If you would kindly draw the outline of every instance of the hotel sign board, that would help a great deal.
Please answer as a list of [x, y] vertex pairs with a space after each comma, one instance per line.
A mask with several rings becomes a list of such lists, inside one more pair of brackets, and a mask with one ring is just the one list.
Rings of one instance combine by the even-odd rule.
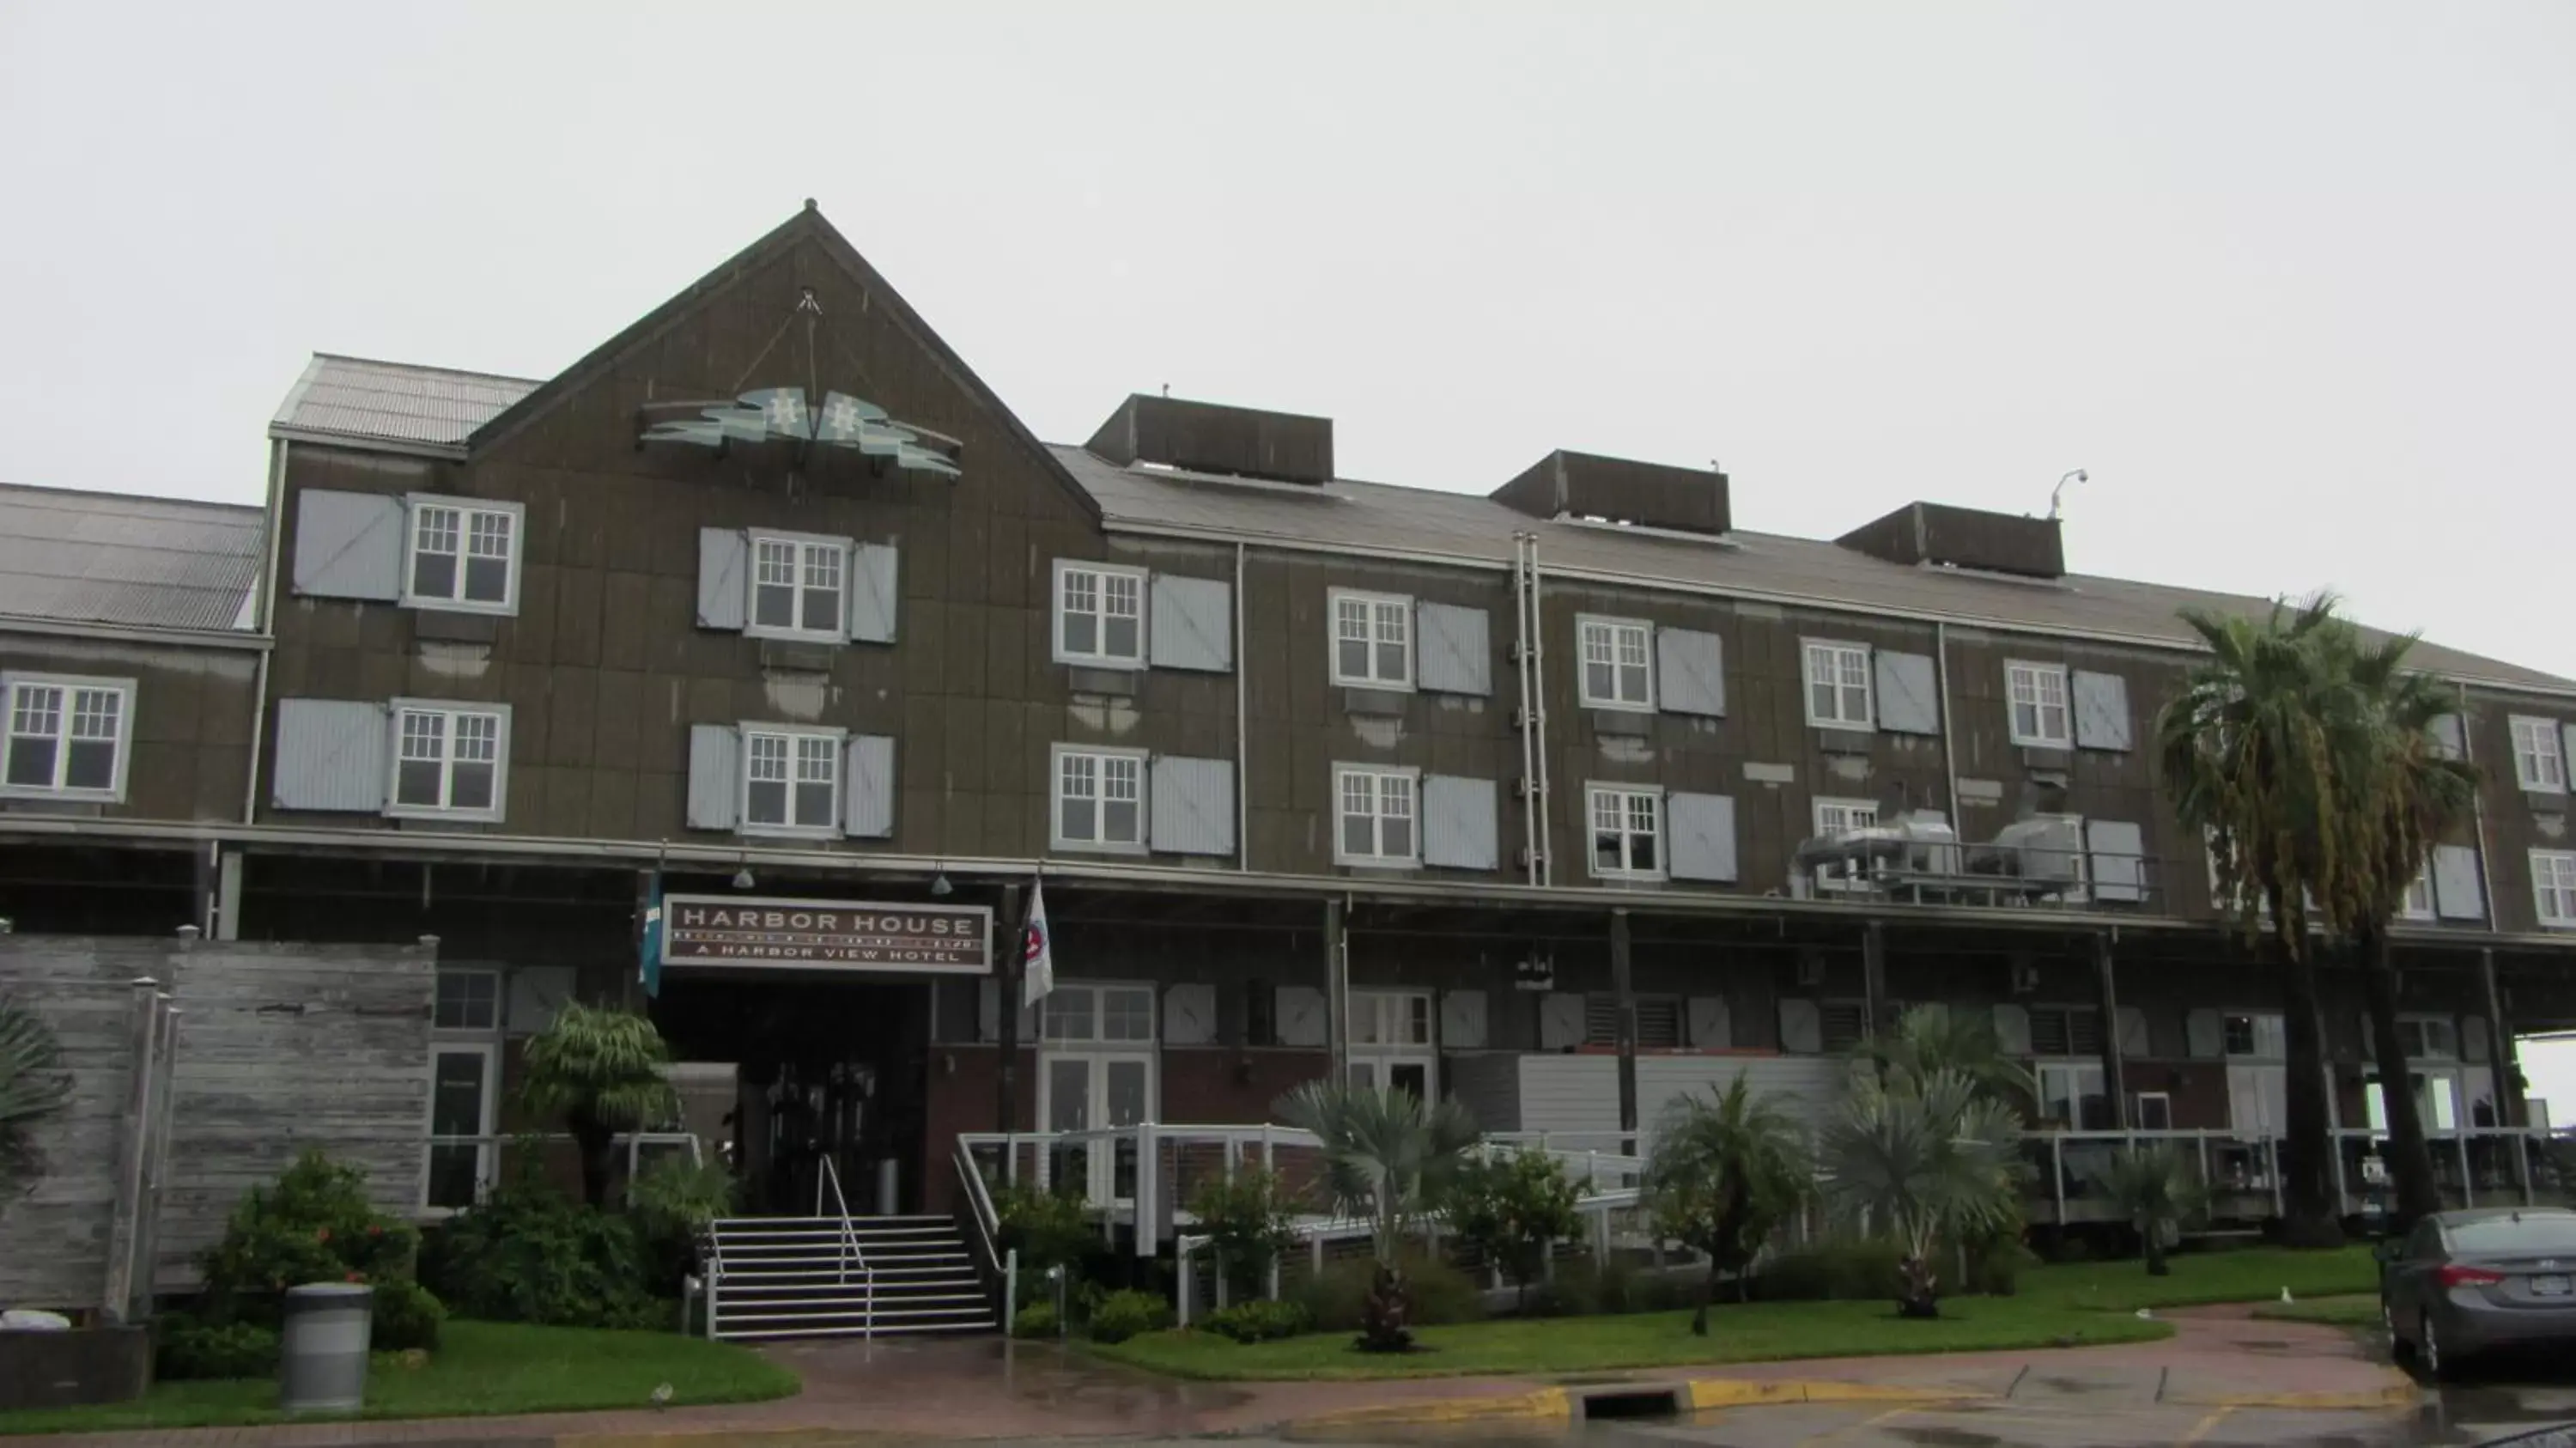
[[992, 912], [988, 907], [753, 897], [670, 895], [663, 900], [662, 963], [670, 969], [712, 968], [800, 972], [983, 975], [992, 972]]

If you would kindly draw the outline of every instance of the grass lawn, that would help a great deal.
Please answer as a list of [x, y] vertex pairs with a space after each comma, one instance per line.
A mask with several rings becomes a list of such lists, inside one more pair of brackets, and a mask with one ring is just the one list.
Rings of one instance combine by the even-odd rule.
[[2177, 1254], [2170, 1259], [2171, 1276], [2150, 1278], [2139, 1260], [2079, 1263], [2035, 1268], [2020, 1275], [2019, 1297], [2084, 1308], [2130, 1312], [2141, 1307], [2174, 1307], [2233, 1302], [2275, 1302], [2286, 1285], [2297, 1299], [2377, 1292], [2377, 1266], [2366, 1243], [2329, 1251], [2298, 1251], [2269, 1247]]
[[2295, 1321], [2350, 1327], [2378, 1327], [2381, 1323], [2379, 1300], [2375, 1292], [2368, 1294], [2302, 1299], [2286, 1304], [2275, 1302], [2258, 1305], [2252, 1314], [2259, 1319]]
[[[414, 1418], [645, 1407], [656, 1385], [670, 1383], [673, 1406], [762, 1400], [793, 1395], [800, 1385], [796, 1375], [741, 1347], [669, 1334], [451, 1321], [444, 1328], [441, 1347], [424, 1368], [404, 1369], [392, 1355], [378, 1357], [370, 1372], [365, 1418]], [[287, 1420], [275, 1407], [276, 1384], [265, 1379], [184, 1381], [161, 1384], [135, 1403], [0, 1413], [0, 1434], [267, 1424]]]
[[1944, 1301], [1939, 1321], [1899, 1320], [1890, 1302], [1788, 1302], [1720, 1305], [1712, 1310], [1709, 1337], [1690, 1336], [1687, 1312], [1489, 1322], [1418, 1330], [1416, 1353], [1385, 1356], [1355, 1352], [1350, 1333], [1319, 1333], [1247, 1346], [1210, 1334], [1178, 1331], [1149, 1334], [1116, 1345], [1092, 1344], [1089, 1350], [1112, 1360], [1188, 1379], [1352, 1379], [1469, 1374], [1542, 1374], [1693, 1364], [2131, 1342], [2168, 1336], [2171, 1326], [2126, 1315], [2024, 1299], [1967, 1298]]

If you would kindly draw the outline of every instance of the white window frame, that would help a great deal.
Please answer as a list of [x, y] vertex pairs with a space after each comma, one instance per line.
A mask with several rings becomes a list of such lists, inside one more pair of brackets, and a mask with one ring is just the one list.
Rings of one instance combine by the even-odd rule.
[[[1150, 757], [1147, 751], [1058, 743], [1050, 751], [1048, 804], [1050, 845], [1054, 850], [1142, 855], [1150, 850]], [[1105, 835], [1107, 790], [1112, 761], [1132, 766], [1135, 775], [1136, 837], [1133, 841], [1074, 838], [1064, 833], [1065, 773], [1068, 757], [1093, 760], [1092, 774], [1095, 833]]]
[[[2044, 1129], [2087, 1130], [2081, 1116], [2083, 1102], [2089, 1096], [2103, 1101], [2107, 1112], [2112, 1102], [2102, 1061], [2096, 1057], [2061, 1056], [2037, 1059], [2032, 1066], [2032, 1078], [2037, 1088], [2033, 1103]], [[2049, 1106], [2060, 1097], [2052, 1094], [2052, 1086], [2060, 1088], [2071, 1115], [2061, 1127], [2056, 1127], [2056, 1119], [2046, 1115]], [[2096, 1089], [2088, 1093], [2082, 1089], [2088, 1083]]]
[[[439, 494], [412, 494], [405, 497], [405, 525], [400, 602], [406, 607], [441, 611], [515, 615], [518, 610], [522, 567], [526, 548], [525, 506], [517, 502], [466, 498]], [[506, 556], [504, 596], [499, 602], [465, 599], [467, 560], [472, 554], [476, 517], [505, 517], [508, 521], [509, 546]], [[457, 513], [454, 596], [422, 594], [415, 587], [425, 511], [443, 508]]]
[[2411, 921], [2430, 921], [2438, 918], [2431, 873], [2431, 867], [2429, 859], [2420, 869], [2401, 899], [2398, 918]]
[[[1083, 560], [1057, 559], [1054, 566], [1051, 611], [1053, 658], [1056, 663], [1088, 667], [1141, 670], [1147, 666], [1150, 575], [1146, 569]], [[1133, 584], [1135, 601], [1136, 651], [1132, 656], [1106, 652], [1110, 579]], [[1066, 597], [1069, 577], [1077, 574], [1090, 576], [1096, 650], [1086, 652], [1071, 648], [1067, 641], [1068, 610]]]
[[[849, 788], [847, 730], [836, 728], [746, 721], [738, 724], [737, 832], [747, 836], [806, 839], [837, 838], [843, 834]], [[787, 813], [792, 822], [803, 741], [825, 741], [833, 771], [833, 796], [828, 819], [823, 825], [754, 822], [751, 812], [755, 737], [775, 737], [787, 740]]]
[[[2279, 1062], [2286, 1058], [2285, 1025], [2283, 1013], [2277, 1010], [2220, 1008], [2221, 1036], [2221, 1058], [2232, 1061]], [[2245, 1019], [2249, 1028], [2250, 1050], [2243, 1052], [2232, 1051], [2227, 1046], [2226, 1024], [2230, 1019]]]
[[2545, 928], [2576, 929], [2576, 851], [2534, 849], [2528, 853], [2538, 923]]
[[[1655, 671], [1654, 626], [1643, 620], [1593, 615], [1577, 615], [1577, 672], [1579, 701], [1584, 707], [1637, 712], [1652, 712], [1657, 708], [1658, 692]], [[1592, 646], [1597, 636], [1609, 652], [1613, 691], [1609, 696], [1596, 695], [1591, 686]], [[1621, 677], [1633, 667], [1643, 679], [1642, 698], [1625, 698]], [[1620, 658], [1620, 647], [1633, 639], [1641, 655], [1633, 665]]]
[[[746, 530], [743, 630], [746, 637], [838, 643], [848, 642], [851, 602], [856, 570], [852, 541], [845, 537], [766, 530]], [[759, 615], [761, 553], [764, 545], [789, 548], [791, 561], [791, 614], [801, 620], [811, 558], [815, 555], [836, 557], [838, 570], [833, 614], [827, 627], [763, 624]]]
[[[1661, 881], [1668, 878], [1670, 837], [1664, 791], [1660, 786], [1603, 782], [1586, 784], [1583, 822], [1585, 859], [1591, 878], [1628, 881]], [[1619, 802], [1622, 865], [1605, 869], [1600, 862], [1596, 847], [1602, 828], [1600, 821], [1603, 800], [1615, 796]], [[1651, 867], [1634, 867], [1634, 842], [1640, 833], [1635, 827], [1635, 805], [1640, 799], [1648, 803], [1652, 812], [1651, 831], [1654, 859]]]
[[[2457, 1018], [2441, 1014], [2409, 1012], [2398, 1015], [2397, 1024], [2401, 1047], [2408, 1062], [2458, 1063], [2462, 1058]], [[2438, 1043], [2432, 1038], [2437, 1030], [2447, 1039]], [[2370, 1055], [2375, 1058], [2375, 1043]]]
[[[1328, 662], [1331, 680], [1336, 685], [1406, 691], [1414, 690], [1418, 641], [1413, 599], [1409, 596], [1336, 588], [1327, 591]], [[1343, 608], [1346, 603], [1366, 606], [1369, 672], [1356, 675], [1343, 670], [1341, 656]], [[1385, 642], [1380, 628], [1389, 617], [1397, 619], [1402, 632], [1403, 664], [1400, 677], [1378, 676], [1379, 651]]]
[[2521, 789], [2528, 792], [2565, 793], [2568, 785], [2560, 720], [2535, 716], [2512, 716], [2509, 722], [2516, 777]]
[[[118, 803], [125, 799], [129, 775], [138, 685], [133, 679], [27, 672], [0, 673], [0, 780], [4, 780], [8, 753], [16, 737], [20, 691], [27, 688], [60, 690], [50, 736], [55, 745], [51, 784], [41, 786], [0, 784], [0, 798]], [[73, 788], [65, 784], [80, 692], [113, 692], [118, 698], [111, 781], [105, 788]]]
[[[423, 1172], [418, 1205], [425, 1218], [440, 1219], [460, 1208], [430, 1204], [432, 1180], [430, 1165], [439, 1146], [456, 1142], [431, 1133], [436, 1111], [435, 1089], [437, 1058], [447, 1054], [479, 1054], [484, 1062], [476, 1161], [475, 1202], [483, 1200], [497, 1174], [498, 1100], [502, 1090], [501, 1051], [508, 985], [501, 971], [489, 968], [442, 968], [434, 972], [429, 1101], [424, 1106]], [[437, 987], [450, 980], [480, 980], [488, 984], [491, 1013], [488, 1023], [453, 1026], [437, 1024]]]
[[[2066, 665], [2008, 659], [2005, 664], [2008, 734], [2013, 745], [2058, 749], [2072, 748], [2072, 706], [2070, 684]], [[2032, 727], [2025, 731], [2022, 720], [2024, 682], [2028, 683]], [[2048, 701], [2046, 686], [2053, 680], [2056, 693], [2055, 702]], [[2057, 733], [2051, 734], [2048, 727], [2053, 709]]]
[[[1061, 983], [1040, 1003], [1037, 1026], [1038, 1037], [1049, 1049], [1118, 1052], [1154, 1050], [1159, 1044], [1161, 1023], [1156, 988], [1151, 982], [1082, 980]], [[1141, 1037], [1109, 1037], [1104, 1030], [1113, 993], [1133, 1004], [1140, 1000], [1145, 1009], [1146, 1033]], [[1078, 999], [1085, 1001], [1080, 1013], [1084, 1027], [1080, 1034], [1056, 1034], [1055, 1023], [1076, 1013], [1067, 1009]]]
[[[511, 709], [509, 705], [398, 697], [388, 702], [389, 744], [384, 799], [386, 817], [440, 820], [496, 822], [506, 818], [512, 733]], [[469, 717], [493, 719], [493, 781], [490, 805], [478, 808], [408, 803], [400, 798], [407, 718], [417, 715], [440, 717], [440, 794], [443, 801], [453, 796], [460, 720]]]
[[[1881, 816], [1877, 801], [1851, 798], [1816, 797], [1811, 800], [1811, 820], [1814, 838], [1823, 839], [1842, 830], [1875, 826]], [[1855, 888], [1856, 882], [1839, 865], [1820, 865], [1814, 870], [1813, 887], [1820, 891], [1845, 891]]]
[[[1870, 731], [1876, 731], [1871, 646], [1847, 641], [1803, 637], [1800, 642], [1803, 708], [1808, 722], [1812, 727]], [[1837, 675], [1831, 683], [1836, 707], [1833, 715], [1820, 715], [1816, 708], [1816, 691], [1820, 681], [1815, 670], [1818, 650], [1830, 651], [1830, 661]], [[1850, 656], [1858, 656], [1860, 671], [1859, 688], [1862, 705], [1859, 717], [1848, 717], [1842, 712], [1851, 683], [1841, 678], [1842, 666]]]
[[[1423, 824], [1419, 768], [1336, 763], [1332, 776], [1332, 801], [1333, 857], [1336, 865], [1369, 868], [1416, 868], [1421, 862]], [[1400, 817], [1410, 820], [1410, 849], [1404, 853], [1354, 853], [1347, 848], [1346, 826], [1349, 820], [1350, 782], [1358, 777], [1372, 780], [1369, 793], [1372, 843], [1383, 852], [1387, 820], [1400, 816], [1387, 807], [1386, 781], [1402, 781], [1407, 805]]]

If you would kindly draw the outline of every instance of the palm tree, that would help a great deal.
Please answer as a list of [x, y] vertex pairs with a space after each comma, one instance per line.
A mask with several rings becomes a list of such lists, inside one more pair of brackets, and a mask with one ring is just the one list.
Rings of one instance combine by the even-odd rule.
[[2351, 863], [2369, 851], [2374, 830], [2337, 774], [2356, 712], [2325, 640], [2337, 625], [2332, 596], [2319, 594], [2298, 607], [2277, 606], [2264, 623], [2188, 609], [2181, 615], [2213, 652], [2158, 717], [2160, 770], [2182, 823], [2208, 835], [2218, 901], [2235, 912], [2247, 941], [2276, 965], [2284, 1013], [2286, 1138], [2281, 1155], [2285, 1241], [2295, 1246], [2334, 1246], [2342, 1240], [2335, 1189], [2315, 962], [2306, 911], [2320, 908], [2329, 920], [2348, 918], [2361, 877]]
[[61, 1108], [69, 1096], [70, 1077], [61, 1070], [59, 1049], [52, 1031], [26, 1006], [0, 996], [0, 1205], [31, 1189], [43, 1171], [43, 1161], [32, 1140], [35, 1125]]
[[565, 1004], [551, 1024], [525, 1047], [526, 1078], [521, 1097], [530, 1112], [561, 1115], [578, 1148], [585, 1200], [594, 1207], [605, 1205], [616, 1131], [636, 1129], [678, 1111], [678, 1095], [661, 1071], [671, 1055], [655, 1027], [644, 1017], [624, 1010]]
[[1855, 1053], [1872, 1064], [1883, 1078], [1897, 1073], [1923, 1077], [1947, 1069], [1966, 1075], [1982, 1088], [2008, 1098], [2028, 1100], [2036, 1096], [2036, 1084], [2030, 1072], [2004, 1051], [1987, 1012], [1954, 1011], [1938, 1003], [1914, 1006], [1903, 1013], [1889, 1031], [1864, 1040]]
[[1676, 1099], [1665, 1111], [1643, 1182], [1659, 1236], [1675, 1239], [1708, 1255], [1710, 1266], [1690, 1328], [1694, 1335], [1706, 1336], [1709, 1307], [1721, 1272], [1736, 1272], [1741, 1292], [1743, 1274], [1775, 1229], [1805, 1202], [1814, 1180], [1814, 1159], [1796, 1122], [1771, 1097], [1753, 1097], [1742, 1072], [1726, 1090]]
[[1938, 1282], [1933, 1266], [1935, 1248], [1943, 1238], [1961, 1242], [2007, 1220], [2017, 1208], [2020, 1184], [2029, 1169], [2019, 1156], [2019, 1112], [1962, 1072], [1946, 1068], [1924, 1076], [1898, 1071], [1883, 1079], [1861, 1075], [1821, 1135], [1819, 1159], [1830, 1199], [1846, 1212], [1895, 1237], [1902, 1253], [1900, 1312], [1909, 1317], [1938, 1317]]
[[2173, 1141], [2163, 1141], [2140, 1147], [2125, 1148], [2114, 1155], [2102, 1179], [2107, 1193], [2142, 1235], [2147, 1273], [2152, 1276], [2168, 1276], [2167, 1238], [2206, 1209], [2206, 1192], [2193, 1163]]
[[1377, 1276], [1364, 1315], [1362, 1345], [1373, 1350], [1402, 1350], [1411, 1340], [1404, 1325], [1406, 1294], [1396, 1255], [1406, 1226], [1423, 1215], [1480, 1136], [1469, 1113], [1452, 1101], [1429, 1106], [1410, 1090], [1381, 1091], [1332, 1079], [1307, 1082], [1276, 1105], [1283, 1122], [1316, 1135], [1325, 1157], [1325, 1182], [1339, 1210], [1369, 1218]]
[[2386, 1154], [2397, 1193], [2394, 1230], [2404, 1232], [2416, 1219], [2442, 1209], [2433, 1166], [2398, 1030], [2398, 982], [2387, 931], [2440, 839], [2471, 815], [2479, 776], [2471, 763], [2445, 757], [2432, 736], [2434, 721], [2458, 705], [2433, 678], [2402, 667], [2414, 636], [2397, 636], [2370, 647], [2348, 626], [2324, 637], [2349, 689], [2352, 715], [2339, 733], [2345, 742], [2339, 776], [2356, 797], [2355, 809], [2365, 825], [2365, 847], [2345, 858], [2356, 879], [2334, 924], [2350, 944], [2362, 967], [2388, 1137]]

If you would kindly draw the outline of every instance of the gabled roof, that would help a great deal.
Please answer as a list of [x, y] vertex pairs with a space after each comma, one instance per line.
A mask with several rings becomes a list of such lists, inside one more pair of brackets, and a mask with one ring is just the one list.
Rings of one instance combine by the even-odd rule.
[[[1582, 573], [1776, 602], [1902, 614], [1964, 625], [2064, 634], [2198, 650], [2198, 639], [2177, 615], [2186, 606], [2262, 617], [2271, 600], [2079, 574], [2053, 579], [2011, 577], [1934, 566], [1891, 563], [1827, 541], [1736, 531], [1714, 538], [1575, 521], [1543, 521], [1481, 496], [1345, 480], [1316, 485], [1267, 483], [1160, 468], [1122, 466], [1075, 447], [1058, 445], [1056, 453], [1098, 502], [1110, 530], [1172, 531], [1363, 554], [1374, 552], [1441, 558], [1472, 566], [1509, 567], [1515, 533], [1536, 534], [1543, 571]], [[2427, 642], [2416, 644], [2409, 661], [2447, 678], [2512, 688], [2576, 692], [2576, 682]]]
[[230, 633], [242, 627], [261, 560], [264, 511], [256, 507], [0, 484], [0, 630], [9, 618]]
[[534, 380], [317, 353], [271, 423], [271, 437], [419, 446], [436, 449], [461, 449], [473, 430], [538, 388]]

